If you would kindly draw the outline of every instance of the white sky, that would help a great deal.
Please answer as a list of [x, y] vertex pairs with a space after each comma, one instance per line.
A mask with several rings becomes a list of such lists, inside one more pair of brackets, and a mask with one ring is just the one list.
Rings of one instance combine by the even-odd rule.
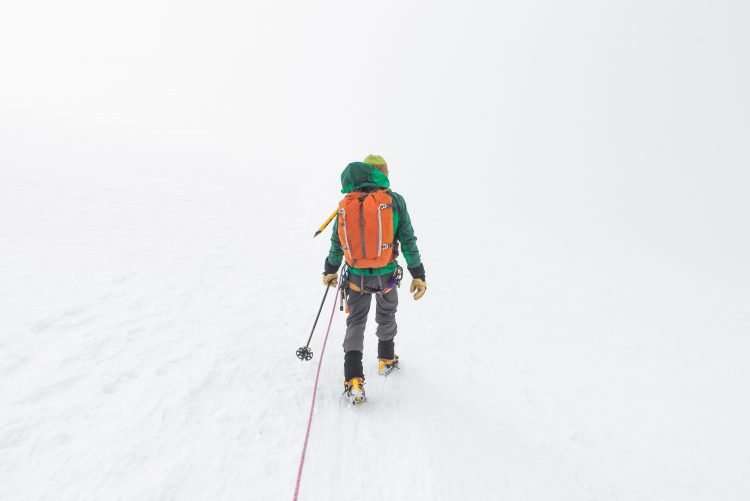
[[226, 149], [276, 158], [291, 145], [332, 158], [374, 148], [438, 160], [442, 149], [451, 160], [527, 155], [526, 148], [551, 149], [551, 156], [578, 154], [585, 144], [589, 154], [624, 155], [631, 162], [645, 154], [668, 155], [701, 137], [706, 146], [692, 145], [706, 161], [747, 136], [750, 40], [745, 30], [750, 11], [746, 2], [659, 1], [613, 2], [418, 2], [160, 1], [106, 2], [74, 0], [69, 2], [35, 1], [5, 3], [0, 12], [0, 53], [3, 75], [0, 84], [0, 127], [3, 145], [62, 143], [94, 148], [98, 143], [164, 145]]
[[567, 207], [571, 218], [598, 207], [603, 222], [650, 228], [654, 239], [671, 230], [678, 245], [691, 244], [696, 234], [707, 252], [736, 252], [737, 257], [750, 252], [750, 243], [734, 230], [745, 222], [750, 108], [750, 66], [749, 3], [741, 1], [645, 1], [425, 2], [153, 1], [109, 2], [75, 0], [6, 2], [0, 10], [0, 165], [62, 169], [86, 163], [103, 169], [178, 163], [191, 156], [212, 168], [229, 158], [256, 170], [308, 165], [333, 179], [342, 166], [371, 152], [386, 155], [394, 173], [412, 172], [413, 184], [428, 175], [461, 178], [461, 187], [494, 197], [498, 185], [506, 191], [486, 208], [495, 212], [521, 206], [529, 214]]

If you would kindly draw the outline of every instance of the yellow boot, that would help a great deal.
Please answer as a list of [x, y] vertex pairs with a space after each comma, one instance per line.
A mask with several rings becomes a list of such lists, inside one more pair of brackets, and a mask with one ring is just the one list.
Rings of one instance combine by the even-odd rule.
[[399, 358], [396, 354], [393, 359], [388, 359], [378, 358], [378, 374], [386, 376], [392, 372], [393, 370], [398, 368]]
[[364, 402], [366, 398], [364, 387], [364, 378], [360, 377], [354, 377], [345, 381], [345, 388], [344, 393], [347, 398], [354, 406]]

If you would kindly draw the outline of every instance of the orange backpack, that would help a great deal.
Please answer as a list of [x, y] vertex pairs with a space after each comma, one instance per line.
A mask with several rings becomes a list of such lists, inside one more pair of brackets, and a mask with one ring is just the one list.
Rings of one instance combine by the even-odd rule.
[[347, 263], [350, 267], [363, 268], [378, 268], [388, 265], [393, 259], [394, 237], [393, 202], [391, 195], [384, 189], [371, 192], [352, 192], [346, 195], [339, 203], [338, 216], [338, 236]]

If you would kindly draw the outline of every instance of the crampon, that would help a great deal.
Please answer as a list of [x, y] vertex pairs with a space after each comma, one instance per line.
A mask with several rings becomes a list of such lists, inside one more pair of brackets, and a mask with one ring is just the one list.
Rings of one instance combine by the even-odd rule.
[[358, 377], [354, 377], [344, 382], [344, 395], [352, 405], [358, 405], [366, 401], [366, 396], [364, 388], [364, 378]]
[[395, 370], [399, 368], [399, 358], [397, 355], [392, 359], [378, 359], [378, 374], [384, 376], [388, 375]]

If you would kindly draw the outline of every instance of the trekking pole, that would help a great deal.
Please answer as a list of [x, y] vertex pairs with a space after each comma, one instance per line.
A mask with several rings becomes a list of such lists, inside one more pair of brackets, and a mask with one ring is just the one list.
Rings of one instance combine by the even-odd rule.
[[338, 214], [338, 210], [336, 210], [330, 215], [314, 234], [313, 238], [317, 237], [320, 233], [322, 233], [325, 229], [337, 215]]
[[[321, 347], [321, 354], [318, 363], [314, 383], [310, 408], [302, 451], [297, 472], [293, 501], [298, 501], [307, 448], [310, 436], [313, 417], [322, 364], [336, 308], [336, 301], [334, 300], [329, 321]], [[338, 285], [339, 289], [343, 287], [343, 282]]]
[[318, 311], [308, 339], [306, 345], [297, 349], [296, 352], [296, 356], [302, 361], [310, 361], [313, 357], [313, 353], [309, 346], [323, 307], [329, 290], [331, 286], [328, 284], [326, 288], [325, 292]]

